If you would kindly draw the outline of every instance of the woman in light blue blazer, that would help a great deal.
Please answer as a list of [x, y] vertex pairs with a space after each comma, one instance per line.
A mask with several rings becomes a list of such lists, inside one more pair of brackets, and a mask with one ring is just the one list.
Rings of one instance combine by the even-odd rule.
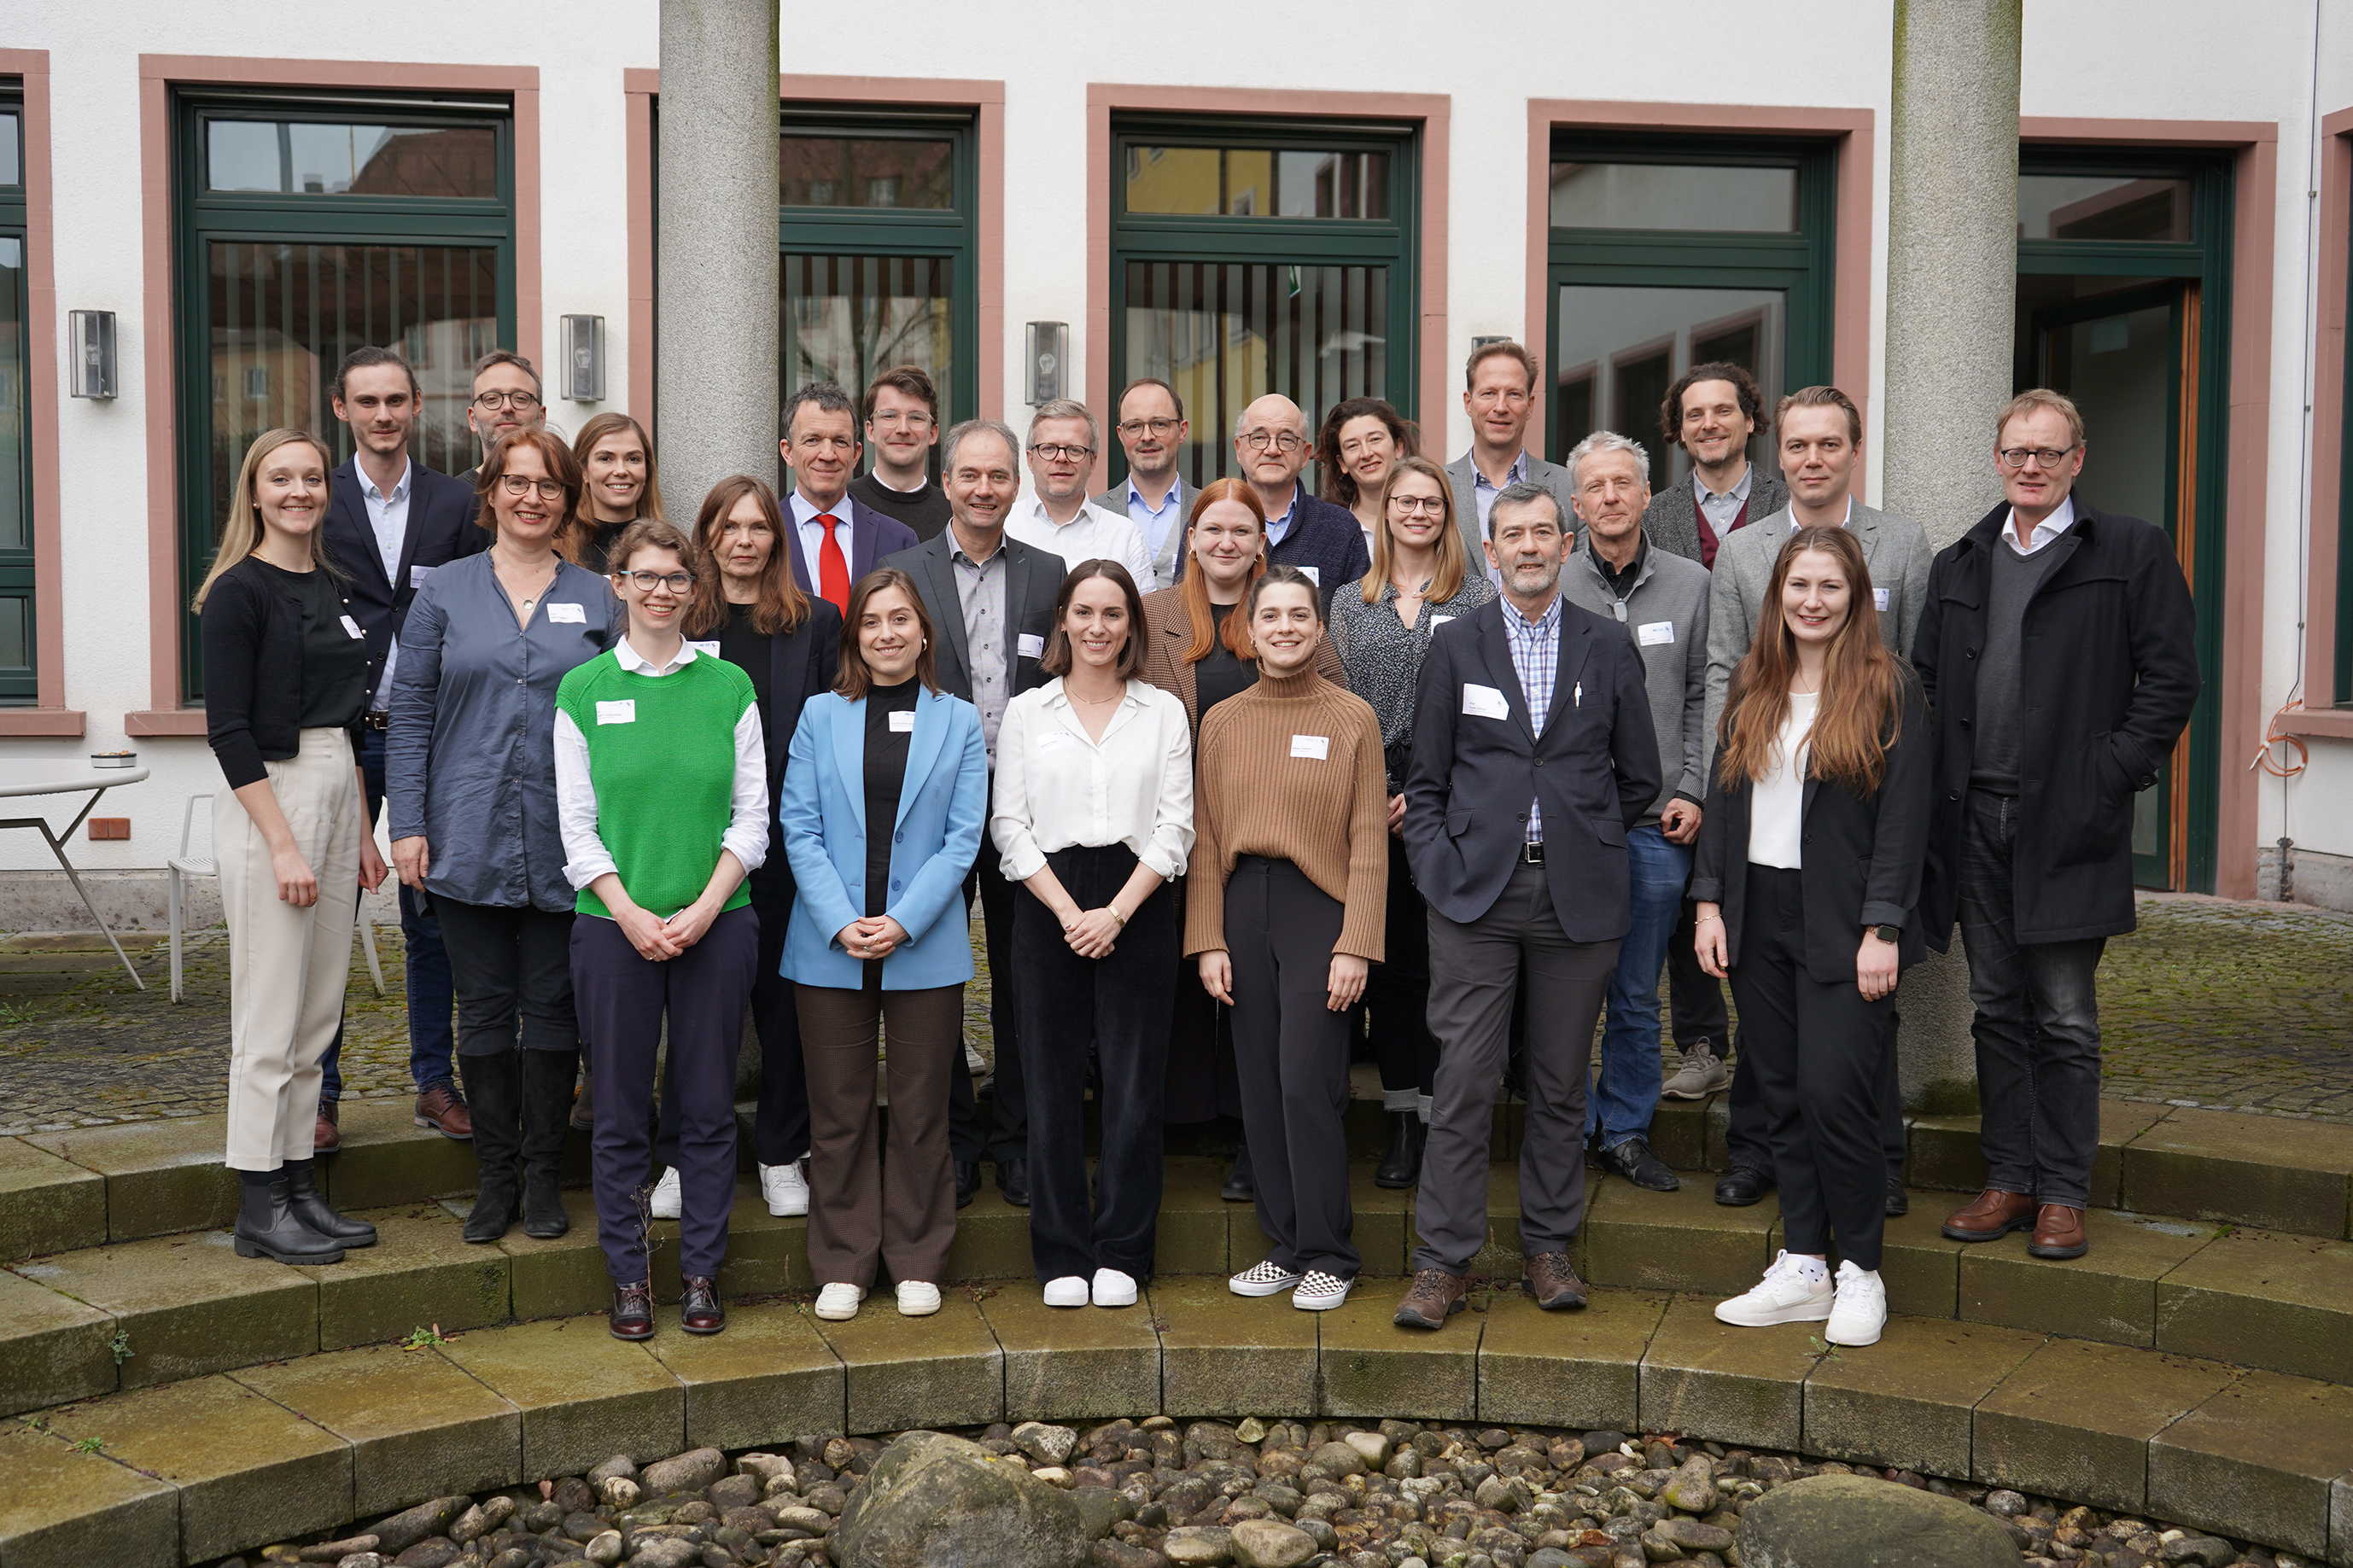
[[[791, 744], [778, 815], [797, 890], [780, 970], [796, 986], [811, 1118], [808, 1258], [820, 1288], [816, 1314], [836, 1321], [854, 1317], [881, 1263], [889, 1267], [902, 1315], [935, 1313], [956, 1215], [946, 1114], [951, 1070], [962, 1047], [963, 984], [975, 973], [961, 889], [978, 850], [987, 803], [987, 761], [980, 719], [972, 704], [941, 692], [934, 682], [931, 625], [913, 579], [887, 566], [860, 578], [849, 597], [835, 689], [808, 701]], [[889, 1152], [881, 1158], [874, 1092], [879, 1028], [888, 1026]]]

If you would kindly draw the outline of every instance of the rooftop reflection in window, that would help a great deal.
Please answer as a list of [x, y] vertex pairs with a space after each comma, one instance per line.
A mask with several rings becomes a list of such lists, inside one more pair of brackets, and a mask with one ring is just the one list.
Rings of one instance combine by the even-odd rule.
[[1553, 227], [1767, 233], [1797, 233], [1797, 170], [1788, 168], [1660, 163], [1556, 162], [1550, 167], [1550, 223]]
[[2022, 239], [2061, 239], [2189, 242], [2193, 238], [2190, 212], [2189, 179], [2085, 175], [2022, 174], [2019, 181], [2019, 237]]
[[788, 206], [853, 206], [946, 210], [955, 207], [953, 142], [927, 140], [784, 135], [780, 143], [780, 204]]
[[495, 199], [498, 195], [496, 132], [491, 126], [390, 126], [337, 122], [215, 120], [206, 123], [206, 185], [213, 192]]

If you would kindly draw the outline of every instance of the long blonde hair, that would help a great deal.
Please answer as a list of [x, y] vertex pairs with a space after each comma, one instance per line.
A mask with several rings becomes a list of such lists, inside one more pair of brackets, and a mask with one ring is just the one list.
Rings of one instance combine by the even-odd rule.
[[1385, 480], [1379, 500], [1380, 521], [1376, 530], [1371, 565], [1360, 586], [1364, 604], [1377, 604], [1392, 574], [1394, 546], [1388, 515], [1388, 499], [1401, 475], [1413, 472], [1436, 483], [1441, 505], [1441, 526], [1434, 547], [1436, 558], [1430, 587], [1423, 597], [1430, 603], [1443, 603], [1453, 598], [1462, 587], [1467, 569], [1467, 551], [1456, 524], [1451, 483], [1444, 470], [1426, 458], [1409, 454], [1398, 459]]
[[[219, 543], [212, 564], [193, 598], [191, 610], [200, 613], [216, 581], [256, 550], [264, 537], [257, 494], [257, 477], [263, 461], [280, 447], [298, 442], [309, 444], [318, 454], [332, 492], [332, 452], [320, 437], [305, 430], [280, 426], [263, 433], [249, 447], [242, 462], [221, 527]], [[312, 563], [342, 575], [326, 552], [324, 537], [329, 494], [322, 494], [317, 522], [309, 537]]]

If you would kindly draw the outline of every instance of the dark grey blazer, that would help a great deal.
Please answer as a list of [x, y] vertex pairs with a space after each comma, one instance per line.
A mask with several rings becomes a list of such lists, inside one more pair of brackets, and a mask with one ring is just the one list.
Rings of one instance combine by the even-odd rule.
[[[1653, 546], [1704, 564], [1697, 526], [1697, 502], [1692, 480], [1688, 474], [1683, 481], [1655, 493], [1642, 519], [1642, 526]], [[1747, 521], [1752, 524], [1788, 505], [1787, 489], [1779, 476], [1767, 471], [1762, 465], [1753, 464]]]
[[[1487, 572], [1492, 581], [1495, 575], [1486, 563], [1484, 540], [1475, 502], [1476, 472], [1472, 455], [1467, 453], [1446, 466], [1452, 490], [1458, 528], [1463, 537], [1468, 559], [1476, 569]], [[1573, 507], [1573, 490], [1568, 469], [1527, 452], [1527, 478], [1550, 490], [1559, 504], [1565, 531], [1572, 536], [1572, 544], [1579, 531]]]
[[[1061, 557], [1006, 537], [998, 547], [1006, 556], [1008, 698], [1045, 683], [1040, 659], [1066, 568]], [[902, 569], [914, 578], [934, 626], [935, 673], [940, 689], [968, 701], [973, 700], [972, 663], [952, 557], [956, 546], [953, 525], [936, 537], [885, 559], [878, 564]], [[1036, 638], [1030, 653], [1022, 652], [1024, 636]]]
[[[1154, 556], [1155, 582], [1137, 584], [1140, 594], [1147, 595], [1174, 584], [1179, 574], [1179, 563], [1185, 551], [1186, 522], [1199, 491], [1178, 472], [1178, 517]], [[1127, 486], [1126, 482], [1092, 497], [1092, 503], [1124, 518], [1129, 516], [1126, 508]]]

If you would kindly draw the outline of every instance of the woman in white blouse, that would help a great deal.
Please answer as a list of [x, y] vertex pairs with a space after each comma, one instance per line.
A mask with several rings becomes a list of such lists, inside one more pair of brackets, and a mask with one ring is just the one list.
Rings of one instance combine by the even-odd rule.
[[[1049, 1306], [1131, 1306], [1152, 1269], [1162, 1186], [1162, 1117], [1178, 931], [1168, 883], [1183, 875], [1193, 835], [1190, 724], [1179, 700], [1141, 679], [1146, 631], [1140, 595], [1129, 570], [1113, 560], [1086, 560], [1068, 574], [1059, 596], [1041, 668], [1058, 679], [1012, 699], [1000, 725], [991, 829], [1008, 877], [1021, 882], [1012, 947], [1029, 1102], [1033, 1261]], [[1082, 1133], [1091, 1040], [1099, 1057], [1102, 1149], [1092, 1214]]]

